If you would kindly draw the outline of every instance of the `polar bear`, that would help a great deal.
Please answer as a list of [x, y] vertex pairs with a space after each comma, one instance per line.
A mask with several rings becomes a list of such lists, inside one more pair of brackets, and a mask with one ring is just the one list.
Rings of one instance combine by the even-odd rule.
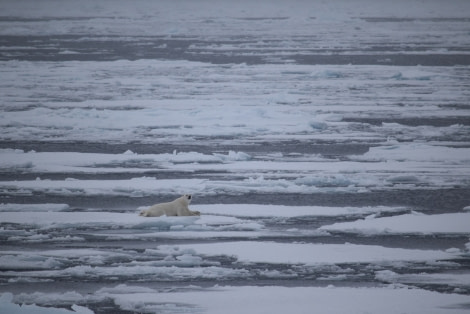
[[195, 211], [190, 211], [188, 207], [191, 201], [192, 196], [190, 194], [186, 194], [182, 196], [172, 201], [172, 202], [156, 204], [152, 206], [147, 209], [140, 212], [140, 216], [149, 217], [158, 217], [163, 215], [170, 216], [199, 216], [201, 212]]

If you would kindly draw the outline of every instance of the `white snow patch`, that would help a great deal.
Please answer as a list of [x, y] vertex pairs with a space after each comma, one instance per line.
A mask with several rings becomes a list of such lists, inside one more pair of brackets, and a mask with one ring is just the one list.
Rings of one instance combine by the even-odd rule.
[[34, 191], [40, 191], [51, 194], [70, 195], [126, 195], [132, 197], [141, 197], [150, 195], [165, 194], [182, 194], [189, 193], [193, 194], [205, 188], [205, 180], [193, 179], [158, 180], [152, 177], [142, 177], [122, 180], [46, 180], [10, 181], [4, 181], [0, 182], [0, 190], [9, 188], [12, 194], [19, 193], [26, 193]]
[[423, 313], [436, 314], [467, 314], [469, 309], [461, 305], [468, 304], [469, 297], [465, 295], [451, 294], [445, 294], [417, 289], [393, 288], [340, 288], [332, 286], [326, 288], [314, 287], [297, 287], [293, 288], [273, 286], [243, 286], [239, 287], [223, 286], [217, 286], [212, 288], [196, 289], [180, 292], [142, 293], [117, 294], [111, 296], [122, 309], [132, 311], [136, 310], [163, 313], [171, 313], [176, 309], [208, 314], [233, 313], [259, 313], [282, 314], [294, 312], [300, 314], [322, 313], [341, 314], [371, 313], [394, 314], [398, 313], [419, 314]]
[[418, 143], [402, 143], [398, 144], [384, 146], [371, 147], [368, 152], [361, 156], [356, 156], [355, 160], [372, 161], [385, 161], [389, 160], [404, 161], [404, 160], [411, 161], [423, 161], [445, 163], [445, 164], [460, 163], [467, 164], [470, 160], [470, 148], [459, 148], [433, 145]]
[[387, 248], [382, 246], [370, 245], [338, 244], [306, 244], [292, 243], [288, 244], [284, 243], [249, 241], [242, 242], [226, 242], [203, 244], [179, 245], [180, 249], [193, 248], [198, 254], [210, 256], [224, 255], [229, 256], [234, 256], [241, 262], [252, 263], [250, 262], [279, 264], [279, 263], [312, 265], [323, 264], [360, 263], [366, 262], [381, 263], [385, 263], [405, 261], [415, 261], [442, 260], [456, 258], [458, 255], [443, 251], [435, 250], [425, 250], [394, 248]]
[[321, 231], [338, 231], [351, 233], [368, 234], [392, 234], [396, 233], [417, 234], [436, 234], [440, 233], [453, 234], [470, 234], [470, 213], [455, 213], [432, 215], [426, 215], [419, 213], [408, 214], [391, 217], [374, 218], [350, 222], [336, 223], [331, 225], [319, 227]]
[[70, 209], [69, 205], [65, 204], [49, 204], [51, 203], [43, 204], [15, 204], [9, 203], [5, 204], [1, 203], [0, 206], [0, 212], [32, 212], [36, 211], [41, 212], [51, 212], [64, 211]]
[[157, 291], [153, 289], [146, 287], [134, 286], [130, 286], [126, 284], [120, 284], [114, 287], [104, 287], [96, 291], [96, 294], [120, 294], [139, 293], [156, 293]]
[[338, 207], [316, 206], [298, 206], [276, 205], [241, 204], [210, 204], [202, 205], [198, 204], [196, 205], [192, 205], [192, 208], [199, 211], [204, 214], [215, 215], [222, 215], [240, 217], [284, 217], [315, 216], [338, 216], [361, 215], [388, 212], [397, 212], [406, 210], [405, 207], [372, 206], [364, 207]]
[[84, 153], [74, 152], [25, 152], [21, 150], [5, 149], [0, 149], [0, 169], [4, 169], [10, 171], [14, 169], [32, 170], [42, 172], [71, 172], [88, 173], [121, 172], [130, 171], [138, 173], [142, 172], [146, 169], [160, 169], [169, 167], [171, 164], [214, 163], [229, 163], [239, 161], [247, 161], [251, 159], [249, 153], [230, 151], [226, 154], [215, 153], [213, 154], [204, 154], [196, 152], [180, 152], [156, 154], [138, 154], [128, 150], [121, 154]]

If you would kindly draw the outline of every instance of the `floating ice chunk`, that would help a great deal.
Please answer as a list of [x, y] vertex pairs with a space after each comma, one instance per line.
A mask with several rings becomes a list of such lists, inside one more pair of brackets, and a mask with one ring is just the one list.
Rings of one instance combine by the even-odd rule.
[[413, 284], [417, 283], [434, 284], [440, 284], [444, 283], [451, 286], [469, 286], [470, 280], [470, 274], [460, 273], [430, 273], [408, 274], [399, 274], [389, 270], [385, 270], [381, 271], [377, 271], [375, 274], [376, 279], [388, 283], [394, 283]]
[[317, 130], [324, 130], [328, 128], [328, 124], [322, 121], [310, 121], [309, 124], [312, 129]]
[[380, 246], [370, 245], [336, 244], [304, 244], [246, 241], [239, 242], [224, 242], [204, 244], [179, 245], [179, 249], [193, 248], [198, 254], [212, 256], [222, 255], [231, 256], [236, 256], [240, 262], [252, 263], [295, 264], [315, 265], [322, 264], [361, 263], [368, 262], [375, 263], [388, 262], [442, 260], [456, 258], [457, 254], [436, 250], [425, 250], [392, 248], [388, 248]]
[[379, 271], [375, 272], [375, 278], [380, 281], [387, 282], [394, 282], [395, 278], [399, 275], [398, 274], [390, 270], [382, 270], [384, 271]]
[[46, 230], [52, 228], [78, 228], [82, 227], [93, 228], [116, 228], [149, 229], [168, 230], [171, 226], [180, 225], [188, 225], [192, 224], [200, 218], [200, 216], [174, 217], [142, 217], [137, 214], [131, 213], [89, 212], [84, 213], [80, 212], [26, 212], [10, 212], [2, 216], [2, 222], [20, 224], [34, 227]]
[[12, 276], [27, 276], [39, 278], [67, 278], [71, 276], [86, 280], [90, 278], [95, 278], [118, 277], [130, 279], [139, 276], [146, 276], [150, 279], [162, 281], [173, 281], [192, 279], [209, 279], [232, 278], [239, 278], [248, 276], [249, 272], [244, 269], [237, 269], [215, 266], [199, 267], [193, 264], [189, 264], [182, 262], [182, 266], [195, 266], [193, 267], [176, 267], [174, 262], [169, 266], [150, 265], [151, 263], [145, 263], [131, 263], [124, 266], [93, 266], [87, 265], [75, 266], [63, 269], [55, 270], [27, 271], [19, 273], [11, 272], [6, 273]]
[[222, 231], [260, 231], [264, 229], [264, 225], [254, 222], [245, 222], [241, 223], [235, 224], [220, 226], [215, 228], [215, 230]]
[[382, 161], [388, 160], [409, 161], [418, 161], [441, 162], [451, 163], [462, 162], [468, 162], [470, 159], [470, 148], [458, 148], [442, 146], [435, 146], [426, 144], [414, 143], [406, 143], [402, 144], [385, 146], [371, 147], [368, 152], [361, 156], [352, 157], [357, 160]]
[[62, 263], [56, 259], [51, 257], [37, 255], [31, 254], [32, 255], [22, 254], [18, 255], [4, 255], [0, 256], [0, 269], [5, 270], [13, 270], [11, 269], [19, 270], [26, 269], [24, 270], [37, 269], [53, 269], [61, 267]]
[[2, 313], [15, 314], [69, 314], [73, 313], [78, 314], [93, 314], [94, 312], [84, 307], [76, 305], [72, 305], [72, 311], [66, 309], [49, 307], [41, 307], [34, 304], [21, 304], [21, 305], [13, 303], [13, 295], [10, 293], [3, 293], [0, 297], [0, 308], [2, 311]]
[[457, 248], [448, 248], [450, 249], [446, 249], [446, 252], [453, 254], [457, 254], [461, 253], [461, 250]]
[[60, 54], [80, 54], [80, 52], [66, 49], [65, 50], [61, 50], [57, 53]]
[[259, 272], [259, 275], [266, 278], [280, 279], [283, 278], [287, 279], [288, 278], [292, 279], [293, 278], [297, 278], [298, 276], [298, 274], [294, 272], [283, 272], [276, 270], [264, 270]]
[[177, 226], [184, 226], [192, 224], [199, 219], [199, 216], [177, 217], [171, 217], [163, 216], [161, 217], [157, 217], [143, 218], [147, 221], [140, 222], [133, 225], [129, 225], [128, 227], [140, 229], [151, 229], [166, 230], [172, 227]]
[[167, 179], [157, 180], [153, 177], [142, 177], [123, 180], [79, 180], [75, 181], [57, 180], [50, 180], [10, 181], [4, 181], [0, 182], [0, 189], [7, 187], [17, 189], [17, 193], [32, 193], [32, 191], [43, 191], [50, 194], [73, 195], [127, 195], [133, 197], [139, 197], [158, 194], [175, 194], [194, 193], [205, 187], [205, 180], [197, 179], [174, 179], [176, 180]]
[[468, 295], [441, 293], [418, 289], [408, 289], [395, 287], [379, 288], [361, 288], [339, 287], [330, 285], [326, 287], [291, 287], [269, 286], [219, 286], [203, 289], [194, 287], [185, 291], [153, 293], [135, 293], [108, 295], [115, 303], [120, 305], [123, 310], [134, 311], [175, 312], [175, 306], [179, 312], [200, 312], [208, 314], [257, 313], [267, 313], [276, 314], [292, 312], [298, 314], [323, 313], [335, 314], [354, 313], [378, 313], [385, 314], [406, 313], [411, 314], [432, 313], [467, 314], [469, 309], [461, 304], [468, 304]]
[[104, 287], [96, 291], [96, 294], [117, 294], [136, 293], [157, 293], [157, 291], [153, 289], [146, 287], [134, 286], [130, 286], [126, 284], [120, 284], [114, 287]]
[[335, 223], [335, 224], [320, 227], [320, 230], [329, 231], [334, 231], [363, 234], [385, 234], [389, 233], [422, 234], [435, 234], [439, 233], [454, 234], [466, 234], [470, 235], [470, 213], [456, 213], [433, 215], [425, 215], [421, 213], [414, 213], [391, 217], [385, 217], [373, 219], [359, 220], [352, 222]]
[[321, 176], [315, 175], [317, 176], [308, 176], [296, 179], [294, 182], [299, 185], [311, 186], [322, 187], [346, 187], [352, 184], [351, 180], [346, 177], [347, 176], [341, 175]]
[[24, 150], [18, 149], [13, 149], [7, 148], [5, 149], [0, 149], [0, 153], [8, 153], [21, 154], [25, 153]]
[[126, 150], [123, 154], [124, 155], [136, 155], [136, 153], [134, 153], [134, 152], [130, 150]]
[[[197, 223], [199, 224], [212, 225], [218, 225], [216, 226], [224, 225], [228, 225], [237, 224], [243, 222], [243, 220], [233, 217], [220, 216], [210, 215], [205, 214], [200, 216], [200, 218]], [[206, 205], [198, 205], [202, 208]], [[194, 209], [198, 206], [193, 206]]]
[[3, 204], [0, 204], [0, 212], [29, 212], [34, 211], [43, 212], [52, 211], [50, 212], [63, 211], [70, 209], [69, 205], [65, 204], [52, 204], [48, 203], [44, 204], [13, 204], [9, 203], [5, 204], [1, 203]]
[[201, 257], [192, 255], [193, 254], [182, 254], [184, 255], [177, 256], [176, 259], [181, 262], [179, 265], [183, 266], [185, 266], [183, 265], [195, 267], [193, 266], [199, 266], [202, 262], [203, 261]]
[[176, 149], [172, 155], [168, 154], [169, 155], [166, 161], [177, 163], [205, 163], [218, 162], [221, 160], [210, 155], [206, 155], [201, 153], [195, 152], [180, 152], [176, 153]]
[[243, 204], [208, 204], [202, 205], [198, 204], [191, 207], [203, 213], [200, 222], [203, 223], [207, 219], [211, 219], [218, 224], [221, 218], [215, 218], [215, 216], [208, 216], [208, 214], [233, 216], [236, 217], [288, 217], [311, 216], [337, 216], [366, 215], [387, 212], [401, 212], [406, 211], [406, 207], [371, 206], [373, 207], [338, 207], [316, 206], [297, 206], [275, 205]]
[[324, 79], [336, 79], [343, 78], [344, 76], [344, 75], [341, 71], [337, 70], [333, 70], [325, 69], [327, 70], [320, 71], [313, 74], [314, 79], [315, 78]]
[[213, 155], [224, 161], [246, 161], [251, 159], [252, 158], [251, 155], [248, 154], [243, 152], [237, 152], [230, 150], [227, 155], [214, 153], [216, 154]]

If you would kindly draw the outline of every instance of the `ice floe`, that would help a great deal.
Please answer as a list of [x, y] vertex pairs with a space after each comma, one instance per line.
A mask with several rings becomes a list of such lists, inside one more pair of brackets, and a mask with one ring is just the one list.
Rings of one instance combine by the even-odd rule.
[[219, 255], [234, 256], [241, 262], [248, 263], [278, 263], [314, 265], [323, 264], [360, 263], [372, 262], [375, 263], [386, 263], [404, 261], [416, 261], [439, 260], [453, 259], [458, 257], [458, 254], [444, 251], [434, 250], [425, 250], [394, 248], [389, 248], [381, 246], [369, 245], [341, 244], [321, 244], [281, 243], [253, 241], [245, 241], [241, 242], [225, 242], [206, 244], [182, 245], [178, 246], [181, 249], [191, 248], [199, 254], [206, 256], [215, 256]]
[[[462, 69], [450, 67], [420, 67], [414, 80], [411, 68], [402, 67], [350, 65], [342, 66], [304, 65], [290, 64], [241, 66], [236, 64], [222, 66], [182, 60], [142, 60], [132, 61], [112, 61], [112, 66], [98, 62], [67, 62], [58, 67], [56, 62], [29, 63], [25, 62], [1, 62], [8, 84], [1, 85], [14, 110], [3, 112], [0, 121], [3, 131], [0, 138], [6, 140], [18, 140], [25, 139], [47, 141], [57, 140], [72, 141], [85, 139], [96, 142], [117, 142], [170, 143], [197, 144], [200, 138], [228, 143], [251, 143], [255, 141], [316, 140], [332, 142], [343, 142], [351, 139], [375, 143], [391, 138], [401, 141], [447, 139], [457, 143], [468, 139], [468, 125], [456, 123], [450, 125], [432, 126], [424, 123], [414, 126], [399, 123], [400, 119], [442, 119], [468, 116], [468, 110], [453, 110], [452, 105], [467, 101], [458, 83]], [[350, 119], [379, 117], [392, 116], [396, 122], [373, 125], [346, 121]], [[315, 88], [323, 92], [312, 95], [312, 77], [311, 73], [335, 73], [334, 77], [316, 79]], [[397, 69], [402, 73], [410, 73], [410, 80], [400, 84], [393, 77]], [[85, 93], [74, 93], [72, 100], [65, 82], [71, 82]], [[114, 92], [121, 82], [129, 81], [131, 87], [123, 94]], [[379, 105], [376, 97], [353, 90], [371, 90], [382, 95]], [[180, 84], [188, 77], [193, 77], [195, 84]], [[37, 106], [37, 94], [41, 93], [41, 107]], [[34, 73], [40, 73], [43, 80], [39, 83]], [[113, 82], [108, 82], [103, 77], [113, 77]], [[429, 80], [417, 79], [425, 76], [433, 78]], [[207, 76], [218, 78], [207, 82]], [[406, 111], [401, 107], [406, 102]], [[232, 83], [224, 85], [224, 80]], [[152, 90], [160, 90], [156, 95]]]
[[57, 180], [52, 180], [46, 179], [42, 181], [39, 177], [35, 180], [0, 182], [0, 190], [8, 190], [13, 194], [30, 194], [34, 192], [42, 192], [50, 194], [63, 195], [124, 195], [132, 197], [139, 197], [151, 195], [166, 194], [175, 194], [194, 193], [200, 191], [205, 185], [203, 179], [177, 179], [173, 180], [169, 179], [158, 180], [154, 177], [142, 177], [122, 180], [77, 180], [73, 179]]
[[[292, 193], [305, 193], [327, 191], [360, 191], [403, 188], [414, 189], [434, 187], [450, 187], [466, 184], [470, 169], [468, 163], [469, 149], [422, 144], [396, 144], [370, 148], [364, 155], [353, 155], [346, 159], [337, 159], [316, 155], [288, 156], [281, 153], [268, 155], [254, 156], [244, 152], [229, 151], [225, 154], [216, 153], [206, 154], [195, 152], [180, 152], [157, 154], [140, 154], [130, 153], [116, 154], [72, 153], [68, 152], [48, 153], [26, 152], [9, 149], [1, 150], [0, 168], [7, 173], [26, 173], [37, 174], [36, 180], [0, 181], [0, 190], [22, 194], [41, 192], [50, 194], [89, 195], [105, 194], [138, 197], [160, 194], [178, 194], [189, 193], [212, 194], [220, 192], [231, 193], [244, 193], [256, 190], [261, 193], [277, 192]], [[86, 180], [73, 178], [84, 174], [104, 175], [109, 174], [133, 174], [134, 178], [122, 180]], [[209, 172], [204, 179], [167, 179], [158, 178], [170, 171], [189, 174], [196, 172]], [[42, 180], [40, 176], [45, 176], [60, 173], [66, 178], [61, 180]]]
[[118, 304], [123, 308], [129, 310], [135, 309], [138, 304], [149, 302], [149, 308], [155, 311], [169, 312], [176, 307], [186, 306], [205, 313], [237, 313], [254, 311], [258, 313], [287, 313], [295, 307], [295, 313], [313, 313], [319, 308], [321, 312], [336, 313], [395, 313], [399, 312], [414, 313], [453, 313], [466, 313], [467, 309], [461, 306], [469, 301], [467, 296], [451, 294], [441, 294], [417, 289], [369, 288], [350, 288], [332, 287], [328, 288], [306, 287], [297, 287], [293, 288], [272, 286], [266, 287], [243, 286], [239, 287], [222, 286], [210, 289], [172, 293], [146, 294], [122, 294], [115, 297]]
[[408, 214], [391, 217], [382, 217], [380, 218], [370, 217], [366, 219], [349, 222], [336, 223], [332, 225], [322, 226], [319, 230], [339, 232], [355, 233], [371, 235], [382, 234], [446, 234], [451, 235], [455, 234], [470, 235], [470, 213], [455, 213], [432, 215], [427, 215], [415, 212], [415, 213]]
[[59, 308], [49, 307], [51, 306], [45, 307], [38, 306], [34, 304], [17, 304], [13, 303], [13, 295], [10, 293], [4, 293], [0, 295], [0, 306], [5, 313], [12, 314], [70, 314], [74, 313], [79, 314], [93, 314], [94, 312], [85, 307], [79, 306], [74, 304], [71, 306], [71, 310]]
[[177, 217], [163, 217], [149, 218], [140, 216], [136, 213], [119, 213], [97, 212], [8, 212], [2, 214], [2, 222], [32, 227], [44, 230], [59, 228], [63, 229], [72, 228], [112, 228], [116, 229], [120, 228], [168, 230], [172, 226], [182, 226], [192, 224], [199, 219], [199, 216]]
[[367, 161], [389, 161], [393, 160], [398, 161], [406, 161], [435, 162], [452, 164], [459, 163], [467, 164], [470, 160], [470, 148], [459, 148], [425, 144], [421, 143], [411, 143], [407, 144], [397, 143], [394, 145], [386, 145], [378, 147], [371, 147], [368, 152], [361, 156], [355, 156], [355, 159]]
[[3, 223], [9, 226], [0, 228], [0, 236], [13, 243], [81, 242], [85, 241], [84, 233], [94, 237], [111, 241], [126, 240], [137, 240], [142, 241], [162, 238], [173, 239], [200, 239], [242, 237], [255, 238], [265, 235], [283, 235], [280, 233], [267, 231], [262, 221], [254, 221], [231, 216], [215, 215], [209, 215], [181, 217], [142, 217], [135, 213], [100, 212], [93, 211], [81, 212], [37, 212], [19, 211], [17, 212], [5, 212], [0, 214]]
[[55, 204], [51, 203], [39, 204], [15, 204], [9, 203], [5, 204], [1, 203], [0, 206], [0, 212], [33, 212], [37, 211], [42, 212], [48, 212], [65, 211], [69, 209], [69, 205], [65, 204]]
[[217, 153], [211, 154], [204, 154], [196, 152], [178, 152], [158, 154], [136, 154], [129, 150], [121, 154], [108, 154], [88, 153], [66, 152], [25, 152], [21, 150], [5, 149], [0, 149], [0, 154], [2, 157], [0, 164], [0, 168], [6, 171], [31, 171], [48, 173], [49, 172], [64, 172], [91, 173], [142, 172], [150, 170], [167, 169], [169, 165], [176, 164], [190, 164], [199, 163], [203, 164], [207, 163], [214, 164], [248, 160], [252, 157], [248, 153], [231, 151], [226, 154]]
[[[288, 312], [295, 308], [296, 313], [312, 313], [317, 309], [336, 314], [369, 312], [390, 314], [400, 312], [414, 314], [425, 313], [438, 314], [449, 313], [460, 314], [467, 313], [468, 296], [456, 294], [444, 294], [418, 289], [410, 289], [392, 286], [381, 288], [354, 288], [330, 286], [326, 288], [319, 287], [245, 286], [217, 286], [206, 288], [190, 286], [178, 291], [162, 292], [144, 287], [125, 285], [116, 286], [102, 289], [92, 296], [85, 296], [75, 293], [75, 300], [68, 301], [77, 303], [86, 299], [97, 302], [106, 298], [111, 299], [121, 310], [157, 313], [189, 312], [194, 313], [238, 313], [242, 312], [271, 313], [277, 314]], [[41, 298], [48, 295], [38, 294], [28, 295], [24, 294], [16, 299], [31, 302], [41, 303]], [[2, 294], [2, 308], [20, 308], [12, 303], [13, 299], [11, 294]], [[79, 313], [92, 313], [81, 307], [75, 305], [72, 309]], [[43, 313], [74, 313], [63, 309], [56, 311]], [[61, 300], [61, 294], [53, 294], [57, 300]], [[40, 307], [32, 306], [39, 314]], [[28, 312], [11, 312], [15, 313], [30, 313]], [[26, 305], [25, 309], [31, 309]]]
[[[401, 0], [391, 1], [287, 1], [149, 1], [62, 1], [59, 7], [55, 1], [3, 1], [1, 23], [0, 148], [0, 241], [0, 313], [75, 313], [110, 312], [169, 313], [469, 313], [469, 204], [464, 196], [470, 182], [468, 63], [468, 1], [456, 0], [447, 6], [438, 1]], [[185, 193], [239, 204], [195, 204], [190, 207], [203, 212], [201, 217], [139, 218], [137, 208], [153, 200]], [[345, 196], [342, 207], [322, 207], [314, 201]], [[442, 210], [427, 205], [442, 194], [438, 201], [451, 203]], [[420, 208], [418, 203], [436, 190], [440, 192]], [[421, 195], [411, 201], [399, 199], [416, 193]], [[95, 199], [109, 207], [92, 206]]]
[[[445, 273], [425, 273], [425, 272], [417, 274], [399, 274], [389, 270], [385, 270], [381, 271], [376, 271], [376, 278], [384, 282], [390, 283], [417, 284], [421, 284], [450, 285], [456, 289], [463, 288], [468, 288], [470, 285], [470, 274], [458, 272], [456, 273], [449, 272]], [[460, 290], [456, 290], [457, 292]]]
[[[340, 288], [333, 287], [329, 288], [298, 287], [294, 288], [282, 287], [246, 287], [220, 287], [206, 291], [200, 291], [160, 294], [153, 301], [159, 305], [162, 301], [168, 305], [189, 304], [206, 313], [237, 313], [254, 310], [259, 313], [285, 313], [291, 311], [294, 305], [297, 313], [311, 313], [317, 309], [331, 313], [362, 313], [366, 312], [379, 313], [395, 313], [400, 310], [409, 313], [420, 313], [424, 310], [428, 313], [441, 313], [446, 312], [465, 313], [465, 308], [459, 308], [461, 304], [468, 301], [468, 297], [456, 295], [443, 295], [422, 290], [402, 289]], [[130, 295], [121, 295], [119, 303], [129, 309], [133, 308], [137, 302], [145, 300], [152, 295], [134, 295], [135, 299]], [[394, 305], [393, 307], [385, 306], [385, 303]]]
[[193, 208], [205, 214], [214, 215], [223, 215], [239, 217], [290, 217], [313, 216], [327, 217], [330, 216], [347, 216], [366, 215], [384, 213], [402, 212], [408, 210], [404, 207], [373, 206], [365, 207], [339, 207], [317, 206], [298, 206], [276, 205], [242, 204], [207, 204], [203, 205], [192, 205]]

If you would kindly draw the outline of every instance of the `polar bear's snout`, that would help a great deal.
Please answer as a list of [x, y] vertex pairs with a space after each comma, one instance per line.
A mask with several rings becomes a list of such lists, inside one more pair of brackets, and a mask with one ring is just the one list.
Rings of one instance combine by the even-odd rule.
[[192, 195], [190, 194], [184, 194], [181, 198], [185, 200], [186, 202], [187, 200], [188, 205], [191, 203]]

